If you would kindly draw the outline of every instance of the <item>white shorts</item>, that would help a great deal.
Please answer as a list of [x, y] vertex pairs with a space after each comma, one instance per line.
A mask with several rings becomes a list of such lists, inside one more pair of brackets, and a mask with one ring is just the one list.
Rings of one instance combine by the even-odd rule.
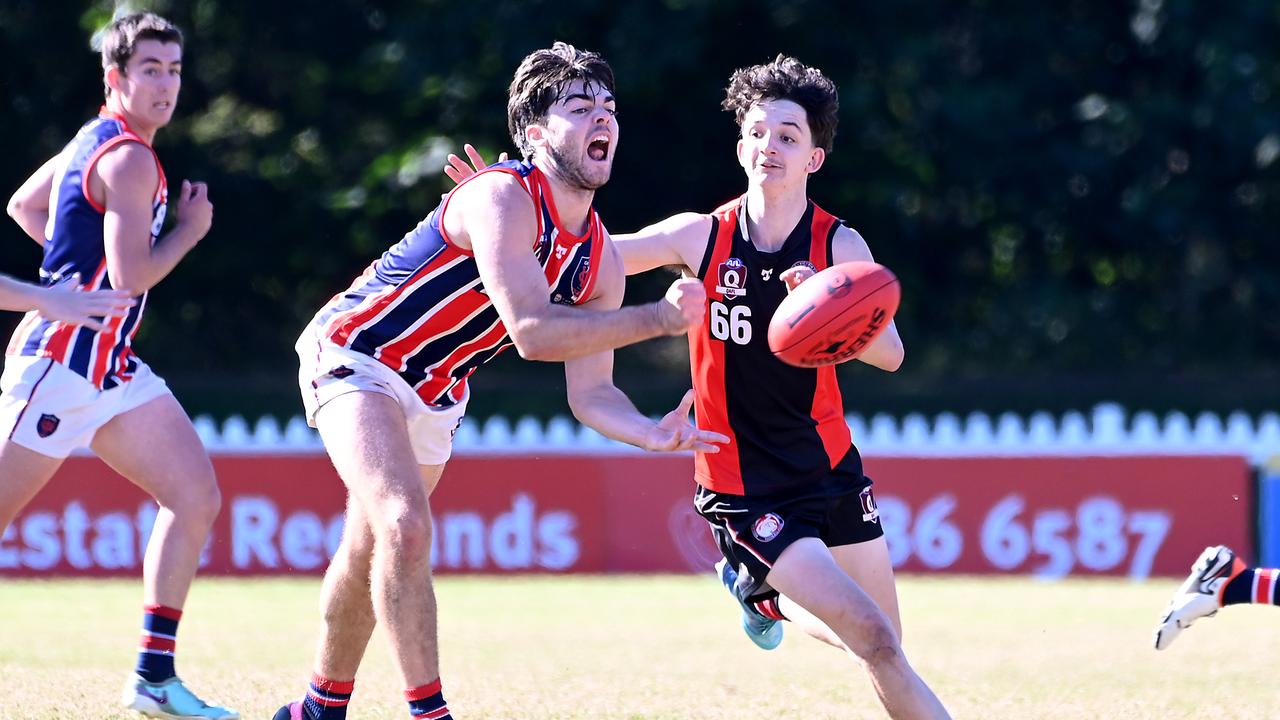
[[334, 398], [353, 392], [377, 392], [395, 399], [403, 410], [416, 461], [423, 465], [441, 465], [450, 458], [452, 439], [463, 418], [469, 395], [453, 406], [438, 408], [427, 405], [393, 369], [368, 355], [341, 347], [316, 335], [309, 326], [299, 339], [295, 347], [300, 359], [299, 384], [308, 424], [314, 428], [317, 411]]
[[0, 382], [0, 436], [26, 448], [50, 457], [65, 458], [77, 449], [89, 447], [97, 431], [110, 420], [159, 397], [171, 394], [164, 380], [154, 374], [146, 364], [137, 359], [138, 368], [130, 380], [108, 390], [98, 390], [87, 379], [49, 358], [18, 356], [6, 356]]

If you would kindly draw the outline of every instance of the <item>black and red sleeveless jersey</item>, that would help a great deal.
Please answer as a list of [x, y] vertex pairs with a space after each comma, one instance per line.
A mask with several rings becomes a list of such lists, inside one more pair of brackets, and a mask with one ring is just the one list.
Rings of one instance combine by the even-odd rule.
[[731, 440], [716, 453], [695, 454], [696, 482], [713, 491], [741, 495], [762, 495], [843, 485], [862, 475], [861, 460], [847, 426], [834, 367], [798, 368], [779, 361], [769, 350], [767, 339], [768, 322], [788, 292], [779, 275], [795, 265], [810, 264], [819, 271], [832, 264], [832, 240], [841, 221], [810, 202], [800, 222], [776, 252], [760, 252], [747, 238], [744, 195], [713, 212], [713, 226], [698, 274], [707, 292], [708, 305], [703, 327], [689, 333], [696, 416], [700, 428], [726, 434]]

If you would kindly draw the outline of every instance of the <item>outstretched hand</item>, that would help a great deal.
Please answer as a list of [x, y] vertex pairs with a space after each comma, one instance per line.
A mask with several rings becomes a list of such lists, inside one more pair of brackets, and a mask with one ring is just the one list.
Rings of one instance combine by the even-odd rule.
[[[445, 174], [457, 184], [480, 171], [489, 165], [479, 151], [468, 142], [464, 147], [464, 151], [470, 162], [465, 161], [457, 155], [452, 153], [447, 156], [447, 164], [444, 168]], [[497, 162], [505, 162], [508, 158], [508, 154], [504, 152], [499, 155]]]
[[82, 292], [78, 290], [80, 276], [76, 273], [53, 285], [41, 289], [36, 309], [45, 318], [86, 327], [96, 331], [102, 331], [106, 328], [97, 318], [124, 316], [135, 304], [135, 300], [127, 290], [111, 290]]
[[674, 410], [666, 414], [650, 431], [644, 449], [651, 451], [680, 451], [692, 449], [699, 452], [714, 453], [719, 452], [719, 445], [729, 442], [729, 438], [719, 433], [699, 429], [688, 420], [694, 397], [694, 391], [689, 389]]

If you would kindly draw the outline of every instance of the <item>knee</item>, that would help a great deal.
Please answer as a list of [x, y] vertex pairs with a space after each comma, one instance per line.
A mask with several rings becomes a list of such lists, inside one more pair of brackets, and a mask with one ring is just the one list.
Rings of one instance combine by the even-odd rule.
[[376, 521], [372, 521], [374, 539], [377, 544], [392, 549], [396, 555], [414, 558], [426, 557], [430, 549], [432, 533], [431, 517], [427, 508], [414, 508], [403, 506], [387, 508]]
[[207, 528], [212, 525], [222, 506], [222, 496], [211, 468], [207, 473], [199, 473], [192, 475], [190, 481], [186, 483], [176, 497], [162, 503], [172, 511], [176, 517], [181, 518], [184, 523]]
[[875, 617], [873, 618], [864, 618], [858, 623], [859, 629], [853, 641], [845, 643], [853, 653], [866, 663], [873, 666], [895, 664], [904, 660], [898, 635], [885, 617]]

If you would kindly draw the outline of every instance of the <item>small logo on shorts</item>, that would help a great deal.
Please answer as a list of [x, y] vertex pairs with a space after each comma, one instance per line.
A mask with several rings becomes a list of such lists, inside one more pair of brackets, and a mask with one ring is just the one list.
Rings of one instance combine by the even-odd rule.
[[872, 488], [869, 486], [862, 489], [859, 497], [863, 513], [862, 518], [864, 522], [878, 522], [879, 515], [877, 506], [872, 493]]
[[756, 520], [752, 527], [752, 533], [755, 538], [762, 542], [768, 542], [776, 538], [780, 533], [783, 527], [784, 523], [781, 517], [774, 513], [768, 513]]
[[340, 366], [333, 369], [327, 374], [337, 379], [342, 379], [355, 374], [354, 370], [346, 366]]
[[60, 424], [60, 418], [51, 414], [42, 414], [38, 420], [36, 426], [38, 436], [42, 438], [46, 438], [52, 435], [56, 431]]

